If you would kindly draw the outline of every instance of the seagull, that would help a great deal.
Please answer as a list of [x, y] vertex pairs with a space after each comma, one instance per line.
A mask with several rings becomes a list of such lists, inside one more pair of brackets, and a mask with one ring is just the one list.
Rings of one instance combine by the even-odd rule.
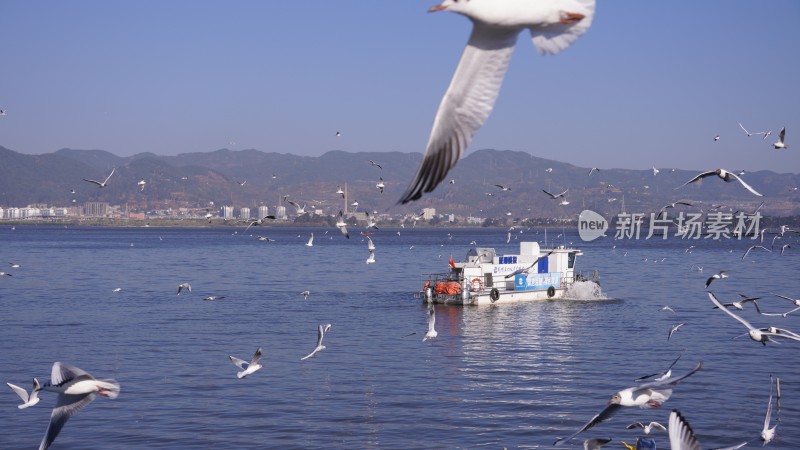
[[723, 180], [727, 182], [730, 182], [734, 180], [738, 181], [743, 187], [752, 193], [757, 196], [763, 196], [746, 183], [738, 176], [731, 172], [727, 171], [724, 169], [716, 169], [718, 170], [702, 172], [693, 178], [682, 185], [674, 189], [678, 189], [686, 185], [706, 177], [716, 175]]
[[785, 244], [781, 246], [780, 256], [782, 256], [786, 248], [791, 248], [791, 245], [789, 244]]
[[428, 330], [424, 336], [423, 341], [430, 339], [436, 338], [438, 336], [438, 332], [435, 329], [435, 310], [432, 306], [428, 308], [428, 321], [427, 319], [428, 326]]
[[178, 290], [176, 295], [180, 295], [182, 291], [182, 290], [187, 289], [190, 293], [192, 290], [191, 285], [188, 283], [183, 283], [178, 286]]
[[380, 164], [376, 163], [372, 160], [369, 160], [369, 163], [373, 166], [375, 166], [382, 170], [382, 166]]
[[340, 137], [341, 136], [341, 132], [340, 131], [336, 131], [335, 135], [336, 137]]
[[653, 429], [657, 429], [663, 431], [667, 431], [667, 428], [657, 422], [651, 421], [649, 424], [645, 425], [640, 422], [635, 422], [627, 426], [626, 429], [633, 429], [638, 427], [643, 429], [644, 435], [648, 435]]
[[257, 240], [259, 241], [272, 242], [275, 240], [268, 237], [262, 236], [257, 236], [256, 239]]
[[309, 354], [301, 359], [301, 361], [315, 356], [319, 352], [327, 348], [322, 343], [325, 333], [331, 329], [331, 323], [324, 326], [321, 323], [318, 328], [318, 336], [317, 345], [313, 351]]
[[37, 378], [33, 378], [31, 393], [29, 394], [25, 389], [15, 385], [11, 383], [6, 383], [21, 399], [24, 403], [18, 406], [19, 409], [24, 409], [37, 404], [40, 400], [38, 394], [42, 387]]
[[[767, 409], [764, 422], [763, 428], [760, 435], [763, 444], [766, 444], [773, 440], [775, 436], [776, 430], [778, 424], [771, 428], [769, 428], [770, 423], [771, 419], [773, 394], [772, 395], [773, 378], [770, 374], [770, 395]], [[778, 391], [778, 403], [780, 394]]]
[[368, 244], [368, 250], [371, 252], [375, 250], [375, 246], [372, 240], [369, 236], [367, 236]]
[[749, 247], [742, 257], [742, 261], [748, 255], [751, 250], [756, 249], [762, 249], [769, 252], [773, 252], [771, 250], [763, 246], [759, 245], [754, 245], [750, 247]]
[[205, 301], [213, 301], [220, 300], [225, 298], [225, 296], [220, 296], [210, 295], [212, 296], [208, 296], [203, 299]]
[[508, 187], [498, 184], [494, 185], [499, 188], [503, 191], [510, 191], [511, 189], [512, 188]]
[[692, 204], [688, 202], [683, 200], [680, 200], [666, 205], [660, 209], [658, 216], [657, 214], [657, 219], [658, 219], [662, 218], [664, 214], [665, 214], [667, 209], [671, 208], [675, 208], [677, 204], [678, 205], [693, 206]]
[[462, 1], [445, 0], [440, 4], [431, 8], [429, 12], [450, 11], [464, 15], [473, 22], [473, 30], [455, 73], [438, 109], [423, 159], [408, 188], [397, 203], [403, 204], [419, 199], [425, 193], [432, 192], [463, 155], [475, 131], [482, 126], [493, 108], [519, 34], [525, 28], [530, 30], [534, 45], [541, 54], [555, 54], [565, 49], [590, 27], [593, 18], [595, 0], [563, 0], [544, 2], [519, 2], [487, 0]]
[[718, 135], [717, 134], [714, 138], [714, 140], [715, 142], [720, 140], [720, 136]]
[[247, 231], [250, 227], [259, 225], [263, 224], [265, 220], [269, 219], [273, 220], [277, 218], [273, 215], [267, 215], [259, 219], [252, 220], [249, 224], [244, 231], [246, 233]]
[[112, 293], [118, 293], [122, 291], [123, 289], [121, 287], [117, 287], [117, 288], [112, 289]]
[[306, 205], [303, 205], [301, 208], [299, 204], [298, 204], [290, 200], [287, 202], [294, 207], [297, 215], [301, 215], [306, 214]]
[[562, 438], [555, 441], [554, 445], [558, 445], [562, 442], [570, 440], [580, 433], [589, 429], [600, 423], [609, 419], [622, 407], [629, 406], [638, 406], [641, 408], [657, 408], [670, 398], [672, 391], [668, 386], [673, 386], [690, 376], [702, 368], [702, 362], [699, 362], [691, 371], [684, 375], [679, 377], [672, 377], [639, 385], [622, 390], [612, 395], [606, 408], [594, 417], [580, 429], [567, 438]]
[[545, 172], [550, 173], [553, 171], [553, 168], [547, 168], [545, 171]]
[[778, 297], [788, 301], [793, 302], [795, 306], [800, 307], [800, 299], [796, 299], [789, 297], [777, 294], [772, 294]]
[[82, 179], [85, 181], [96, 184], [100, 188], [105, 188], [110, 177], [114, 174], [115, 170], [113, 167], [111, 173], [107, 176], [103, 182], [95, 181], [97, 180], [87, 179]]
[[302, 294], [307, 301], [308, 296], [310, 295], [310, 291], [308, 290], [304, 290], [306, 291], [301, 292], [301, 296]]
[[653, 176], [656, 176], [659, 172], [659, 171], [654, 165], [652, 169], [653, 173]]
[[685, 325], [685, 323], [678, 323], [680, 324], [673, 325], [670, 330], [668, 334], [668, 340], [669, 340], [674, 332], [678, 331], [679, 328]]
[[314, 236], [313, 231], [311, 234], [310, 232], [310, 237], [306, 243], [305, 245], [309, 247], [312, 247], [313, 245]]
[[376, 185], [376, 188], [378, 188], [381, 194], [384, 192], [385, 186], [382, 176], [381, 178], [380, 176], [379, 181]]
[[674, 313], [675, 312], [670, 306], [666, 305], [659, 309], [659, 313], [661, 311], [669, 311]]
[[337, 185], [337, 191], [334, 193], [339, 194], [342, 196], [343, 199], [345, 196], [345, 194], [341, 187]]
[[757, 132], [751, 133], [746, 130], [740, 122], [739, 124], [740, 128], [745, 132], [748, 137], [752, 135], [766, 134], [764, 133], [766, 132]]
[[366, 261], [366, 264], [371, 264], [375, 263], [375, 253], [374, 249], [370, 250], [369, 251], [369, 255]]
[[570, 190], [568, 189], [559, 194], [553, 194], [543, 189], [542, 191], [549, 196], [550, 196], [551, 199], [556, 200], [560, 198], [565, 199], [565, 194]]
[[9, 262], [9, 266], [12, 268], [19, 268], [21, 267], [20, 264], [12, 262]]
[[687, 421], [682, 417], [679, 411], [673, 410], [669, 416], [668, 429], [670, 448], [673, 450], [701, 450], [700, 445]]
[[242, 371], [237, 372], [237, 377], [241, 379], [253, 373], [262, 368], [262, 365], [258, 364], [258, 362], [262, 356], [261, 348], [259, 347], [255, 352], [250, 362], [245, 361], [240, 359], [233, 356], [229, 356], [230, 360]]
[[678, 356], [670, 365], [667, 370], [662, 373], [658, 373], [652, 374], [637, 378], [633, 381], [639, 382], [658, 376], [654, 381], [661, 381], [667, 379], [671, 377], [671, 371], [675, 364], [678, 362], [685, 352], [685, 348]]
[[788, 145], [787, 147], [784, 142], [786, 130], [784, 126], [779, 133], [778, 137], [778, 141], [777, 141], [772, 145], [776, 149], [788, 149]]
[[239, 182], [237, 181], [238, 184], [243, 187], [246, 183], [246, 180]]
[[748, 335], [751, 339], [764, 345], [769, 341], [775, 341], [769, 337], [777, 334], [775, 333], [770, 333], [754, 327], [748, 322], [730, 311], [722, 305], [712, 292], [709, 291], [708, 294], [711, 301], [720, 309], [732, 317], [740, 322], [748, 328]]
[[146, 183], [145, 179], [143, 178], [136, 184], [140, 187], [140, 191], [143, 191], [145, 187]]
[[711, 283], [715, 279], [721, 279], [728, 278], [728, 275], [727, 275], [725, 270], [723, 270], [716, 274], [715, 274], [708, 278], [705, 284], [705, 288], [708, 288]]
[[376, 223], [372, 217], [369, 213], [370, 212], [365, 212], [368, 224], [367, 223], [367, 228], [373, 228], [377, 230], [378, 228]]
[[[734, 301], [730, 303], [723, 304], [723, 306], [728, 307], [733, 307], [738, 310], [743, 310], [743, 304], [749, 302], [753, 302], [757, 306], [756, 301], [760, 299], [759, 297], [748, 297], [742, 294], [737, 294], [743, 299], [739, 301]], [[717, 309], [716, 305], [715, 307], [711, 309]]]
[[338, 219], [336, 225], [337, 227], [344, 236], [349, 239], [349, 234], [346, 227], [346, 224], [343, 217], [343, 212], [340, 210], [338, 217]]
[[120, 390], [120, 384], [112, 379], [99, 380], [81, 369], [62, 362], [55, 362], [52, 368], [50, 381], [42, 385], [42, 390], [58, 393], [56, 405], [52, 411], [50, 421], [46, 432], [40, 444], [39, 450], [46, 450], [52, 443], [70, 417], [94, 400], [96, 394], [107, 398], [114, 399], [118, 397]]
[[592, 167], [589, 172], [588, 175], [589, 176], [591, 176], [594, 171], [600, 171], [600, 169], [595, 167]]

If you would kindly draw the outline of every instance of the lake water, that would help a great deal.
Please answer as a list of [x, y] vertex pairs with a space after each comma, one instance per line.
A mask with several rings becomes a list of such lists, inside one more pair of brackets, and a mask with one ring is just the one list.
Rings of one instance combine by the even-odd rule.
[[[14, 276], [0, 278], [0, 380], [29, 388], [31, 377], [48, 380], [53, 361], [69, 362], [99, 378], [115, 378], [123, 386], [118, 400], [97, 399], [69, 420], [51, 449], [345, 448], [349, 449], [550, 448], [555, 438], [570, 435], [604, 407], [612, 392], [635, 385], [634, 378], [663, 370], [686, 348], [673, 373], [681, 375], [703, 360], [703, 369], [674, 388], [673, 396], [659, 409], [624, 408], [610, 420], [578, 436], [574, 446], [591, 437], [613, 437], [607, 448], [624, 448], [619, 441], [633, 442], [638, 433], [624, 427], [637, 420], [666, 423], [671, 408], [680, 409], [706, 448], [730, 445], [759, 436], [767, 406], [770, 373], [781, 378], [781, 421], [772, 448], [800, 449], [800, 341], [763, 346], [747, 338], [731, 339], [747, 329], [710, 304], [704, 285], [707, 276], [727, 268], [730, 278], [713, 282], [710, 288], [724, 303], [738, 298], [738, 293], [763, 297], [759, 303], [764, 311], [785, 312], [792, 306], [771, 293], [800, 297], [800, 243], [783, 254], [754, 251], [741, 260], [752, 240], [598, 240], [584, 244], [573, 230], [549, 230], [548, 239], [558, 244], [573, 242], [585, 252], [576, 265], [586, 273], [598, 269], [605, 297], [484, 307], [436, 306], [437, 339], [421, 342], [427, 327], [425, 306], [413, 296], [429, 273], [446, 272], [448, 257], [463, 260], [472, 240], [506, 254], [517, 253], [519, 240], [544, 241], [544, 231], [517, 229], [506, 244], [506, 229], [381, 229], [372, 236], [376, 246], [376, 264], [366, 265], [367, 244], [354, 228], [348, 241], [335, 229], [251, 228], [246, 236], [232, 228], [97, 228], [0, 225], [0, 262], [17, 261], [21, 268], [0, 267]], [[37, 406], [18, 411], [18, 398], [8, 389], [0, 398], [0, 449], [35, 449], [45, 432], [55, 397], [46, 391]], [[774, 325], [800, 332], [800, 313], [783, 318], [759, 316], [749, 303], [740, 314], [756, 326]], [[229, 354], [248, 361], [257, 347], [263, 348], [263, 370], [239, 380]], [[299, 360], [316, 346], [318, 324], [333, 324], [325, 338], [326, 350], [303, 362]], [[669, 448], [665, 432], [652, 433], [660, 448]], [[176, 295], [178, 283], [190, 282], [194, 292]], [[682, 321], [687, 323], [667, 341], [668, 329]], [[312, 231], [316, 234], [313, 248], [303, 245]], [[220, 301], [202, 301], [208, 295], [226, 296]], [[255, 241], [259, 233], [276, 241]], [[666, 304], [676, 313], [658, 311]], [[757, 438], [747, 447], [760, 448]]]

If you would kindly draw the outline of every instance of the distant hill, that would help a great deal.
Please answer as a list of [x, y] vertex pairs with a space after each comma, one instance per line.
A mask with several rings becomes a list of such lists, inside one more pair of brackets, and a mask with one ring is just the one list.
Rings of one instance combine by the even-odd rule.
[[[784, 216], [800, 214], [800, 175], [760, 171], [744, 174], [744, 179], [762, 194], [763, 199], [752, 195], [736, 183], [725, 183], [717, 178], [708, 178], [688, 186], [675, 189], [706, 168], [693, 171], [662, 168], [655, 177], [651, 170], [601, 168], [588, 177], [589, 168], [537, 157], [518, 151], [480, 150], [471, 152], [460, 161], [442, 185], [419, 201], [403, 206], [395, 205], [421, 161], [421, 153], [330, 151], [317, 158], [254, 150], [221, 150], [165, 156], [146, 152], [123, 158], [102, 150], [62, 149], [50, 154], [24, 155], [0, 146], [0, 206], [23, 206], [34, 203], [62, 206], [89, 201], [101, 201], [128, 206], [133, 210], [148, 210], [172, 207], [203, 207], [229, 205], [237, 207], [276, 206], [284, 195], [301, 204], [314, 205], [334, 214], [344, 207], [344, 200], [335, 193], [337, 185], [348, 187], [348, 202], [358, 201], [360, 210], [402, 213], [433, 207], [439, 212], [484, 217], [499, 216], [573, 218], [584, 208], [611, 214], [621, 211], [624, 200], [625, 211], [650, 213], [669, 203], [682, 199], [696, 204], [695, 210], [725, 204], [724, 210], [753, 210], [764, 200], [763, 213]], [[568, 189], [569, 205], [561, 206], [544, 194], [543, 189], [556, 194]], [[117, 168], [106, 189], [100, 189], [82, 179], [104, 179], [113, 168]], [[382, 176], [386, 187], [382, 195], [375, 186]], [[141, 178], [146, 180], [145, 190], [141, 192], [136, 185]], [[502, 191], [495, 184], [509, 186], [511, 191]], [[370, 164], [370, 159], [383, 168]]]

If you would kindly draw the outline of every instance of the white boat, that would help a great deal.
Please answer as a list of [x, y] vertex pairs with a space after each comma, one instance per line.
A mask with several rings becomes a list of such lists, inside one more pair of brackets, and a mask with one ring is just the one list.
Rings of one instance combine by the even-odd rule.
[[583, 255], [580, 250], [561, 246], [550, 249], [541, 249], [537, 242], [521, 242], [519, 254], [502, 255], [498, 256], [494, 248], [473, 248], [468, 250], [465, 262], [456, 262], [450, 259], [450, 272], [432, 275], [426, 280], [422, 289], [418, 294], [425, 302], [446, 304], [479, 305], [546, 300], [562, 298], [569, 288], [577, 281], [587, 281], [575, 269], [576, 258]]

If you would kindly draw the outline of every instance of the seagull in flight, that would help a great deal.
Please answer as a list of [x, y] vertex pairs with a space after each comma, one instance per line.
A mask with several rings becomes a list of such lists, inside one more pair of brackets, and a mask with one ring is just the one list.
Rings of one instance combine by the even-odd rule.
[[185, 289], [189, 291], [190, 293], [192, 290], [192, 288], [190, 284], [188, 283], [183, 283], [178, 286], [177, 294], [175, 295], [180, 295], [183, 290]]
[[699, 362], [691, 371], [684, 375], [677, 377], [671, 377], [659, 381], [655, 381], [624, 389], [613, 394], [608, 403], [607, 407], [593, 418], [580, 429], [567, 438], [562, 438], [555, 441], [554, 445], [558, 445], [562, 442], [570, 440], [582, 432], [587, 430], [602, 422], [610, 419], [620, 408], [628, 406], [638, 406], [641, 408], [657, 408], [670, 398], [672, 391], [671, 387], [677, 384], [702, 368], [702, 362]]
[[42, 385], [42, 390], [54, 392], [58, 394], [56, 405], [52, 411], [50, 421], [44, 437], [40, 444], [39, 450], [46, 450], [53, 442], [67, 421], [71, 417], [95, 399], [95, 394], [112, 399], [118, 398], [120, 390], [119, 383], [111, 379], [100, 380], [78, 368], [62, 362], [55, 362], [52, 368], [50, 381]]
[[438, 332], [435, 329], [435, 310], [432, 305], [428, 309], [428, 320], [427, 318], [428, 330], [423, 339], [423, 341], [430, 339], [436, 338], [438, 336]]
[[708, 288], [712, 282], [716, 279], [721, 279], [728, 278], [728, 275], [727, 275], [725, 270], [723, 270], [715, 274], [708, 278], [705, 284], [705, 288]]
[[675, 332], [678, 331], [679, 328], [685, 325], [685, 323], [680, 323], [671, 327], [670, 331], [668, 333], [668, 341]]
[[745, 132], [748, 137], [752, 135], [766, 134], [764, 133], [766, 132], [755, 132], [751, 133], [746, 130], [740, 122], [739, 124], [740, 128]]
[[136, 184], [140, 187], [140, 191], [143, 191], [145, 187], [146, 183], [145, 179], [143, 178]]
[[[770, 442], [774, 439], [776, 433], [776, 429], [778, 424], [771, 428], [769, 427], [771, 420], [772, 407], [773, 395], [772, 391], [773, 385], [773, 377], [774, 376], [770, 375], [770, 396], [768, 401], [768, 405], [765, 417], [763, 428], [760, 435], [762, 441], [764, 445]], [[780, 392], [778, 387], [778, 395], [777, 400], [778, 406], [780, 403]], [[778, 423], [780, 420], [778, 418]], [[779, 408], [777, 411], [779, 412]]]
[[750, 251], [756, 249], [760, 249], [764, 250], [768, 252], [772, 252], [772, 250], [760, 245], [754, 245], [750, 247], [749, 247], [742, 257], [742, 261], [748, 255]]
[[85, 181], [96, 184], [100, 188], [105, 188], [107, 185], [107, 183], [110, 178], [114, 173], [116, 168], [112, 168], [112, 170], [110, 174], [105, 178], [103, 182], [95, 181], [97, 180], [87, 179], [82, 179]]
[[297, 203], [293, 201], [289, 200], [287, 202], [292, 206], [295, 208], [296, 212], [297, 215], [301, 215], [306, 214], [306, 205], [301, 206]]
[[562, 204], [566, 199], [565, 194], [570, 190], [568, 189], [567, 189], [561, 193], [557, 194], [553, 194], [543, 189], [542, 191], [546, 194], [552, 199], [557, 201], [560, 197], [562, 200]]
[[241, 379], [257, 371], [263, 367], [258, 362], [262, 356], [262, 352], [260, 346], [255, 352], [250, 362], [248, 362], [230, 355], [229, 358], [241, 371], [237, 372], [237, 377]]
[[23, 402], [23, 404], [18, 405], [18, 409], [24, 409], [37, 404], [40, 400], [38, 394], [42, 387], [40, 383], [37, 378], [33, 378], [32, 387], [30, 394], [23, 388], [20, 387], [11, 383], [6, 383], [20, 398]]
[[778, 336], [778, 333], [771, 333], [768, 331], [756, 328], [744, 319], [735, 314], [726, 308], [719, 301], [713, 293], [709, 291], [708, 295], [710, 299], [716, 306], [748, 328], [748, 332], [747, 335], [753, 340], [761, 343], [765, 346], [768, 341], [776, 342], [770, 336]]
[[310, 295], [310, 291], [308, 290], [304, 290], [306, 291], [301, 292], [301, 295], [303, 295], [305, 300], [307, 300], [308, 296]]
[[336, 225], [337, 227], [344, 236], [349, 239], [349, 232], [347, 231], [346, 224], [343, 217], [343, 212], [340, 210], [337, 221]]
[[671, 371], [675, 364], [678, 362], [685, 352], [685, 348], [678, 356], [670, 365], [667, 370], [662, 373], [656, 373], [637, 378], [633, 381], [639, 382], [658, 376], [653, 381], [660, 381], [671, 377]]
[[372, 160], [369, 160], [369, 164], [370, 162], [371, 166], [375, 166], [382, 170], [382, 166], [381, 165], [377, 163]]
[[473, 135], [485, 122], [493, 108], [519, 34], [526, 28], [531, 32], [534, 46], [543, 54], [555, 54], [565, 49], [589, 28], [592, 22], [595, 6], [595, 0], [560, 0], [544, 2], [519, 2], [488, 0], [475, 0], [469, 1], [445, 0], [440, 4], [431, 8], [429, 12], [448, 11], [464, 15], [472, 21], [473, 29], [452, 80], [439, 106], [422, 162], [407, 189], [398, 202], [404, 204], [421, 198], [423, 194], [433, 191], [463, 155]]
[[324, 326], [321, 323], [318, 328], [318, 334], [317, 345], [313, 351], [309, 354], [302, 358], [301, 357], [301, 361], [315, 356], [319, 352], [327, 348], [322, 343], [325, 333], [331, 329], [332, 325], [328, 324]]
[[595, 167], [592, 167], [589, 172], [588, 175], [589, 176], [591, 176], [594, 171], [600, 171], [600, 169]]
[[706, 177], [717, 175], [717, 176], [726, 182], [737, 181], [746, 189], [757, 196], [764, 196], [759, 193], [735, 174], [724, 169], [715, 169], [717, 170], [702, 172], [682, 185], [674, 189], [677, 189]]
[[508, 187], [498, 184], [494, 185], [499, 188], [503, 191], [510, 191], [511, 189], [512, 188]]
[[341, 195], [342, 198], [346, 197], [345, 196], [345, 194], [341, 187], [342, 186], [337, 185], [337, 189], [335, 193]]
[[208, 296], [203, 299], [205, 301], [213, 301], [220, 300], [225, 298], [225, 296], [221, 296], [211, 295], [212, 296]]
[[652, 421], [645, 425], [640, 422], [635, 422], [627, 426], [626, 429], [642, 428], [644, 435], [648, 435], [653, 429], [657, 429], [663, 431], [667, 431], [667, 428], [657, 422]]
[[309, 247], [312, 247], [313, 245], [314, 236], [313, 231], [311, 234], [310, 232], [310, 237], [306, 243], [305, 245]]
[[250, 227], [259, 225], [263, 224], [266, 220], [270, 219], [273, 220], [277, 218], [273, 215], [267, 215], [259, 219], [251, 220], [250, 222], [244, 231], [246, 233], [249, 229]]
[[660, 209], [658, 216], [657, 214], [657, 219], [658, 219], [662, 218], [664, 214], [665, 214], [667, 209], [671, 208], [675, 208], [677, 204], [678, 205], [693, 206], [692, 204], [688, 202], [683, 200], [680, 200], [667, 205], [666, 205]]
[[776, 149], [788, 149], [788, 145], [787, 147], [784, 142], [786, 129], [782, 128], [778, 135], [778, 141], [776, 141], [772, 146]]
[[384, 181], [382, 177], [381, 178], [380, 176], [379, 181], [376, 185], [376, 188], [378, 188], [381, 194], [384, 192], [385, 186]]
[[[759, 297], [749, 297], [742, 294], [737, 294], [742, 298], [741, 300], [723, 304], [723, 306], [728, 307], [732, 307], [740, 311], [744, 309], [743, 307], [745, 303], [749, 302], [753, 302], [757, 306], [756, 301], [760, 299]], [[716, 305], [713, 309], [717, 309]]]

